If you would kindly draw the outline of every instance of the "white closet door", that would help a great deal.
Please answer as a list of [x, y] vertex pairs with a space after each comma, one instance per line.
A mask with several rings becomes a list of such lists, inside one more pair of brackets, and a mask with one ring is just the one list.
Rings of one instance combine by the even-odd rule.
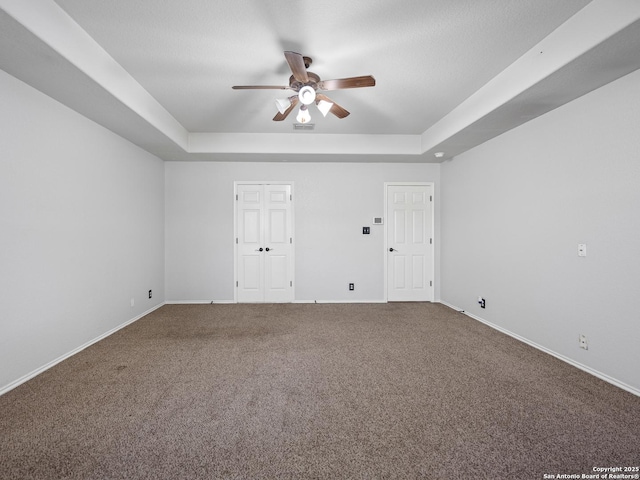
[[237, 261], [237, 302], [264, 302], [264, 252], [263, 201], [263, 185], [237, 185], [237, 192]]
[[293, 250], [291, 226], [291, 185], [264, 185], [264, 242], [265, 246], [264, 257], [265, 262], [264, 291], [266, 302], [289, 302], [293, 300], [292, 280], [293, 280], [292, 262]]
[[293, 302], [293, 269], [292, 200], [290, 184], [238, 184], [236, 189], [237, 197], [237, 237], [237, 258], [236, 262], [237, 278], [237, 302]]
[[432, 187], [428, 185], [387, 185], [387, 301], [433, 301], [433, 281], [431, 277], [433, 269], [432, 226]]

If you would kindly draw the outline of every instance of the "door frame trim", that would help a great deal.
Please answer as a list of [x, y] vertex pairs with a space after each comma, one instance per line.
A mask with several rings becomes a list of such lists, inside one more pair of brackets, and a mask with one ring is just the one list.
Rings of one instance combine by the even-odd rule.
[[[233, 286], [233, 290], [234, 294], [233, 303], [238, 303], [238, 288], [235, 286], [238, 281], [238, 244], [235, 242], [238, 237], [238, 227], [237, 223], [238, 207], [238, 201], [235, 200], [238, 193], [238, 185], [290, 185], [292, 198], [294, 195], [294, 181], [234, 181], [233, 192], [233, 238], [234, 271]], [[295, 278], [295, 240], [292, 243], [291, 267], [292, 279], [292, 303], [296, 299], [295, 292], [296, 285]], [[292, 199], [291, 204], [291, 238], [295, 239], [295, 224], [294, 203]]]
[[431, 303], [435, 302], [435, 248], [436, 239], [435, 222], [435, 205], [436, 199], [435, 182], [384, 182], [384, 209], [383, 207], [385, 221], [384, 222], [384, 247], [383, 254], [384, 276], [384, 284], [383, 288], [384, 292], [384, 302], [388, 304], [388, 259], [387, 255], [388, 247], [388, 228], [389, 222], [387, 218], [388, 196], [388, 187], [393, 186], [430, 186], [432, 190], [433, 200], [431, 203], [431, 229], [433, 242], [430, 245], [430, 252], [432, 260], [431, 265], [431, 271], [432, 285], [429, 287], [431, 296]]

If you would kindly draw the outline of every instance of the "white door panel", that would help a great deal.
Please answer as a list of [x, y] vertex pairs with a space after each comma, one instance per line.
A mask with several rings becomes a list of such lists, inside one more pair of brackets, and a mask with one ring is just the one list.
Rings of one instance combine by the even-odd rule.
[[413, 276], [412, 281], [412, 285], [414, 289], [425, 289], [425, 277], [424, 273], [425, 269], [424, 261], [425, 259], [424, 255], [412, 255], [412, 266], [411, 268]]
[[392, 257], [393, 259], [393, 289], [405, 289], [406, 285], [405, 282], [406, 274], [405, 276], [406, 268], [406, 256], [397, 254]]
[[288, 212], [282, 209], [272, 209], [268, 211], [268, 218], [266, 224], [268, 228], [267, 241], [270, 245], [283, 244], [289, 240], [287, 236], [288, 232], [287, 224]]
[[259, 250], [263, 242], [263, 228], [261, 204], [262, 189], [255, 185], [239, 185], [237, 191], [238, 198], [237, 219], [237, 267], [238, 299], [244, 302], [258, 302], [263, 301], [263, 281], [264, 271], [262, 255]]
[[293, 244], [292, 246], [291, 185], [265, 185], [265, 203], [264, 208], [266, 221], [265, 226], [265, 254], [266, 268], [265, 277], [266, 281], [265, 288], [265, 302], [289, 302], [293, 300], [292, 278], [293, 274], [292, 267]]
[[433, 251], [432, 210], [433, 189], [432, 185], [410, 185], [387, 185], [387, 217], [389, 221], [387, 225], [387, 298], [390, 301], [433, 301]]
[[241, 257], [242, 264], [240, 269], [241, 275], [241, 279], [244, 289], [249, 290], [256, 291], [260, 289], [261, 279], [261, 265], [260, 267], [261, 260], [259, 255], [245, 255]]
[[259, 210], [244, 210], [243, 212], [241, 237], [244, 243], [258, 245], [261, 241], [260, 235], [261, 231], [261, 220], [260, 222], [261, 215]]
[[284, 255], [270, 255], [266, 257], [265, 297], [265, 301], [278, 303], [291, 301], [289, 293], [291, 289], [289, 282], [288, 271], [288, 257]]

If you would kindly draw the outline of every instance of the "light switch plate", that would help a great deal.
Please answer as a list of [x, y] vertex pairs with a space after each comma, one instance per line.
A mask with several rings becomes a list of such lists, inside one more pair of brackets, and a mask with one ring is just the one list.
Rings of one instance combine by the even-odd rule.
[[578, 256], [582, 257], [586, 257], [587, 255], [587, 245], [585, 244], [578, 244]]

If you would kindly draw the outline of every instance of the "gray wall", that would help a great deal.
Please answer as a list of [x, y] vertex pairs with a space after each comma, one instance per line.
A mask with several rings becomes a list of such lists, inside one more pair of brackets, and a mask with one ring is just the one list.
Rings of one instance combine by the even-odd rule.
[[[640, 143], [639, 126], [640, 70], [486, 143], [442, 165], [442, 250], [442, 300], [603, 375], [640, 391], [640, 315], [636, 304], [640, 290]], [[579, 334], [587, 335], [589, 348], [586, 352], [578, 347]], [[582, 258], [577, 255], [577, 243], [586, 243], [588, 256]], [[481, 310], [476, 302], [479, 295], [486, 297], [487, 309]]]
[[[164, 302], [164, 166], [160, 160], [12, 77], [0, 70], [0, 282], [0, 392], [42, 367]], [[148, 289], [153, 289], [154, 299], [148, 299]], [[130, 306], [131, 297], [135, 299], [135, 307]]]
[[[382, 301], [384, 297], [384, 227], [371, 225], [373, 216], [384, 216], [384, 182], [401, 181], [435, 182], [435, 212], [436, 234], [439, 227], [438, 197], [440, 164], [422, 164], [348, 163], [343, 163], [234, 163], [166, 162], [166, 301], [233, 301], [234, 295], [234, 214], [233, 189], [235, 181], [294, 181], [295, 236], [295, 301]], [[436, 287], [435, 298], [439, 298], [438, 277], [438, 239], [436, 235]], [[371, 226], [371, 235], [362, 235], [362, 226]], [[347, 285], [355, 282], [355, 290], [349, 293]]]
[[[293, 181], [295, 186], [296, 296], [297, 301], [379, 301], [384, 298], [383, 227], [373, 227], [370, 237], [360, 233], [373, 216], [384, 215], [383, 183], [394, 181], [435, 182], [436, 199], [436, 298], [625, 386], [640, 390], [640, 321], [634, 301], [640, 288], [640, 257], [634, 249], [640, 241], [640, 138], [636, 132], [639, 124], [640, 72], [630, 75], [443, 164], [395, 164], [327, 163], [234, 163], [164, 162], [0, 71], [0, 267], [0, 366], [0, 392], [41, 368], [163, 303], [167, 301], [231, 301], [233, 297], [233, 181], [238, 180]], [[578, 243], [588, 243], [588, 257], [579, 259], [575, 251]], [[588, 336], [589, 351], [578, 349], [578, 334]], [[475, 302], [479, 294], [487, 299], [487, 310], [481, 310]], [[357, 284], [354, 292], [347, 291], [349, 281]], [[154, 299], [147, 299], [147, 289], [154, 289]]]

